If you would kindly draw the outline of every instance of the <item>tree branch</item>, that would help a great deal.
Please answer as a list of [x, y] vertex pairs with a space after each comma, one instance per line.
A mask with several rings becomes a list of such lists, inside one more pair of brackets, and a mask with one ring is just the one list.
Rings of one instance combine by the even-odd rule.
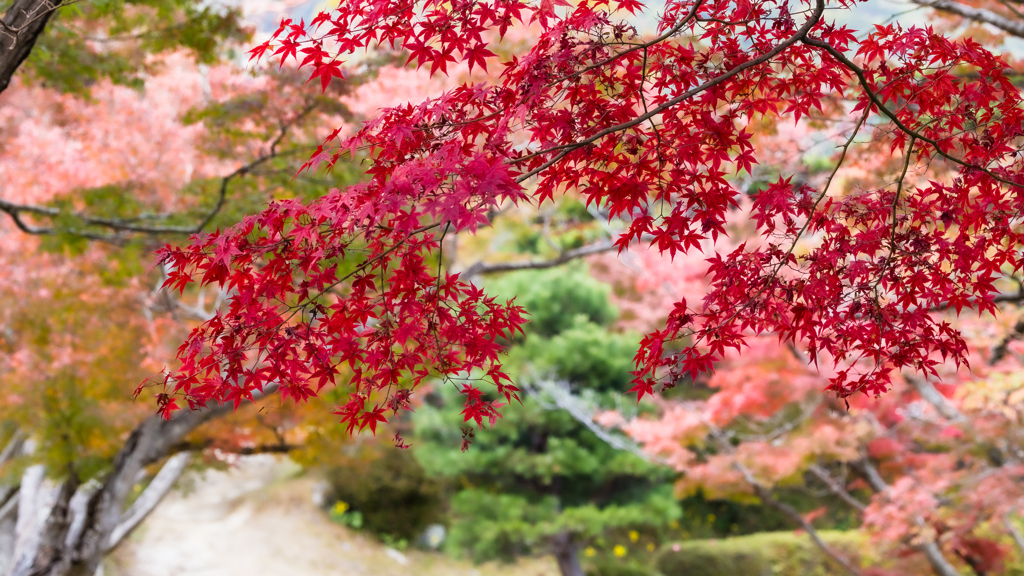
[[916, 4], [952, 14], [980, 23], [991, 25], [1016, 37], [1024, 38], [1024, 21], [1016, 21], [986, 9], [973, 7], [949, 0], [911, 0]]
[[[160, 480], [149, 498], [133, 511], [130, 507], [127, 515], [122, 513], [122, 506], [144, 468], [167, 455], [182, 438], [203, 423], [234, 410], [232, 401], [211, 405], [195, 410], [182, 410], [166, 421], [158, 414], [148, 417], [134, 429], [114, 459], [111, 471], [99, 486], [78, 486], [77, 477], [72, 470], [67, 480], [50, 488], [53, 483], [43, 480], [42, 466], [30, 467], [23, 478], [19, 506], [18, 528], [19, 540], [12, 576], [27, 576], [41, 574], [52, 576], [93, 576], [109, 546], [113, 534], [120, 527], [120, 538], [129, 531], [131, 522], [140, 521], [148, 513], [147, 504], [159, 500], [160, 489], [181, 473], [176, 468], [184, 465], [183, 456], [168, 462], [172, 465]], [[256, 400], [276, 391], [277, 386], [267, 386], [263, 394], [253, 394]]]
[[759, 483], [748, 468], [739, 462], [735, 462], [734, 466], [744, 477], [761, 500], [770, 506], [778, 510], [800, 526], [810, 537], [815, 544], [830, 558], [838, 564], [846, 571], [855, 576], [860, 576], [860, 571], [847, 559], [838, 553], [822, 539], [811, 524], [795, 509], [791, 506], [774, 498], [769, 490]]
[[[936, 540], [929, 540], [922, 544], [913, 545], [913, 548], [923, 553], [937, 576], [961, 576], [958, 570], [946, 560]], [[876, 493], [885, 492], [889, 487], [865, 454], [861, 459], [854, 464], [862, 473], [868, 483]], [[919, 526], [924, 527], [924, 519], [919, 516], [915, 520]]]
[[881, 493], [886, 491], [889, 486], [884, 480], [870, 461], [866, 455], [862, 455], [862, 459], [853, 464], [862, 474], [869, 485], [875, 493]]
[[825, 9], [824, 0], [816, 0], [812, 14], [795, 34], [764, 54], [743, 63], [716, 77], [684, 93], [670, 99], [664, 103], [633, 119], [601, 130], [591, 136], [578, 141], [551, 147], [510, 161], [513, 164], [554, 152], [559, 152], [554, 157], [535, 168], [517, 177], [515, 182], [520, 183], [545, 170], [573, 151], [590, 144], [608, 135], [626, 130], [643, 123], [657, 115], [737, 75], [745, 70], [767, 62], [799, 41], [806, 40], [809, 32], [820, 19]]
[[55, 207], [33, 204], [19, 204], [0, 199], [0, 211], [8, 214], [21, 232], [34, 235], [48, 235], [61, 232], [88, 239], [115, 243], [123, 240], [122, 233], [191, 235], [198, 233], [208, 226], [225, 206], [230, 183], [235, 179], [247, 175], [263, 164], [285, 154], [276, 149], [294, 126], [316, 109], [317, 103], [306, 105], [290, 122], [283, 123], [277, 135], [269, 144], [268, 152], [222, 177], [215, 205], [192, 226], [149, 225], [138, 223], [144, 219], [139, 217], [122, 219], [99, 217], [80, 212], [68, 214], [86, 226], [110, 230], [112, 234], [104, 234], [83, 230], [60, 230], [56, 228], [32, 225], [25, 221], [23, 214], [53, 219], [66, 213]]
[[923, 399], [935, 408], [939, 414], [948, 420], [957, 422], [965, 420], [965, 416], [938, 391], [931, 382], [925, 379], [905, 376], [903, 377], [916, 389]]
[[1012, 329], [992, 350], [988, 364], [991, 366], [996, 364], [1005, 358], [1009, 351], [1009, 344], [1016, 340], [1020, 339], [1024, 334], [1024, 314], [1016, 322]]
[[104, 552], [108, 552], [113, 549], [150, 514], [170, 490], [186, 468], [191, 458], [191, 452], [180, 452], [170, 457], [140, 496], [122, 515], [117, 525], [112, 531], [106, 544]]
[[617, 247], [610, 241], [604, 241], [598, 243], [562, 252], [555, 258], [547, 260], [535, 260], [520, 262], [494, 263], [489, 264], [481, 261], [475, 263], [463, 271], [461, 277], [471, 279], [478, 276], [511, 271], [546, 269], [555, 267], [576, 259], [613, 250]]
[[[923, 553], [933, 570], [937, 576], [961, 576], [960, 572], [951, 564], [946, 560], [935, 540], [931, 540], [915, 547]], [[918, 523], [923, 525], [923, 520], [918, 517]]]
[[[277, 444], [263, 444], [252, 446], [223, 450], [224, 452], [243, 456], [259, 454], [286, 454], [295, 450], [303, 448], [303, 445], [298, 445], [286, 443], [279, 443]], [[207, 440], [202, 442], [183, 442], [173, 445], [169, 450], [175, 453], [200, 451], [208, 448], [213, 445], [212, 441]]]
[[825, 484], [827, 488], [846, 503], [860, 512], [864, 512], [866, 505], [851, 495], [839, 481], [834, 478], [826, 469], [817, 464], [812, 464], [809, 468], [810, 473]]
[[[554, 406], [544, 406], [562, 410], [593, 433], [612, 448], [633, 454], [648, 462], [663, 465], [670, 465], [665, 459], [646, 451], [633, 440], [614, 434], [594, 421], [595, 411], [592, 406], [587, 406], [582, 399], [572, 394], [566, 383], [543, 380], [538, 380], [534, 383], [539, 391], [546, 392], [554, 402]], [[524, 390], [536, 393], [538, 390], [532, 390], [533, 386], [523, 383]]]
[[863, 70], [841, 52], [829, 44], [818, 39], [810, 37], [805, 34], [800, 41], [821, 49], [829, 54], [855, 75], [871, 104], [875, 107], [899, 129], [915, 139], [920, 140], [930, 145], [938, 155], [947, 160], [962, 167], [978, 170], [1000, 183], [1017, 188], [1024, 188], [1024, 184], [1017, 183], [997, 175], [986, 167], [971, 165], [963, 160], [943, 151], [936, 140], [923, 135], [905, 125], [896, 114], [887, 108], [869, 84]]

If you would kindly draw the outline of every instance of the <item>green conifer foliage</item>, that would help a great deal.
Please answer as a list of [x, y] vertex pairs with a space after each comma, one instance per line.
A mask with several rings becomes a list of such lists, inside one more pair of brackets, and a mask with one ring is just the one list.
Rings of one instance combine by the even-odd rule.
[[456, 384], [439, 385], [414, 417], [414, 451], [429, 475], [453, 480], [460, 488], [452, 499], [449, 549], [480, 561], [513, 558], [523, 554], [554, 553], [564, 574], [580, 574], [580, 554], [609, 557], [617, 544], [636, 548], [681, 514], [671, 489], [672, 472], [610, 445], [556, 404], [539, 382], [558, 382], [569, 387], [575, 401], [608, 409], [632, 402], [621, 394], [629, 377], [638, 336], [613, 331], [615, 312], [608, 299], [608, 288], [590, 277], [582, 266], [567, 269], [513, 274], [489, 285], [487, 289], [516, 300], [532, 314], [525, 341], [512, 342], [509, 365], [515, 383], [523, 389], [522, 407], [506, 411], [499, 427], [475, 431], [474, 442], [465, 454], [460, 451], [461, 402]]

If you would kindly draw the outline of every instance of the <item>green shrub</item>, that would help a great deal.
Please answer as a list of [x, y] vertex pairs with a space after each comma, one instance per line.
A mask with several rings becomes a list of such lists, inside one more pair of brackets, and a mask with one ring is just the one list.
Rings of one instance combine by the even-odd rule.
[[[814, 544], [807, 535], [790, 532], [769, 532], [740, 537], [715, 540], [695, 540], [664, 546], [656, 561], [656, 567], [666, 576], [830, 576], [840, 570]], [[860, 561], [863, 536], [855, 532], [824, 531], [819, 533], [828, 544], [855, 562]]]
[[386, 445], [383, 449], [368, 449], [326, 469], [326, 477], [332, 488], [333, 496], [343, 505], [340, 509], [337, 503], [331, 510], [332, 517], [337, 516], [336, 520], [352, 527], [366, 529], [389, 541], [413, 541], [428, 525], [442, 520], [445, 504], [445, 490], [441, 482], [426, 477], [422, 468], [409, 452]]
[[597, 325], [608, 325], [615, 319], [617, 312], [608, 299], [610, 288], [587, 274], [585, 266], [575, 264], [566, 267], [543, 271], [530, 271], [511, 273], [487, 284], [488, 293], [502, 299], [516, 297], [516, 303], [530, 311], [529, 323], [524, 327], [528, 334], [549, 337], [568, 330], [577, 322], [577, 317]]

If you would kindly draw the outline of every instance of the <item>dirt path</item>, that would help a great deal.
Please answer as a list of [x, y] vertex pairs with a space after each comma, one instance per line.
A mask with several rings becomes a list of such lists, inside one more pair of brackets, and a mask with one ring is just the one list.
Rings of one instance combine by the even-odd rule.
[[128, 540], [119, 547], [106, 564], [105, 576], [474, 576], [557, 576], [553, 561], [530, 560], [512, 566], [492, 565], [475, 566], [452, 560], [440, 554], [411, 551], [404, 553], [386, 548], [376, 540], [330, 522], [326, 515], [312, 503], [315, 480], [300, 476], [297, 465], [269, 456], [247, 457], [230, 472], [210, 471], [184, 478], [182, 487], [172, 492]]

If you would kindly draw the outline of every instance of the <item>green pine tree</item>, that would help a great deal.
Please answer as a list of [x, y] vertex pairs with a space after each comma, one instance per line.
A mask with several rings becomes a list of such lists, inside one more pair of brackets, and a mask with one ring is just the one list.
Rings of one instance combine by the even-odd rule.
[[511, 343], [508, 366], [515, 382], [524, 390], [522, 405], [510, 406], [494, 429], [477, 430], [470, 450], [461, 454], [462, 399], [456, 384], [439, 385], [414, 417], [415, 453], [429, 475], [453, 480], [460, 488], [452, 499], [449, 549], [481, 561], [493, 559], [510, 560], [521, 554], [553, 553], [564, 576], [582, 576], [581, 551], [609, 556], [617, 543], [619, 557], [643, 534], [646, 540], [682, 514], [671, 490], [672, 472], [624, 450], [614, 448], [554, 402], [548, 382], [559, 382], [571, 392], [574, 401], [608, 408], [635, 403], [634, 397], [622, 395], [631, 377], [632, 357], [637, 345], [637, 335], [616, 333], [610, 328], [616, 314], [608, 298], [608, 287], [591, 278], [581, 265], [567, 269], [512, 274], [488, 286], [489, 292], [516, 299], [532, 315], [525, 336]]

